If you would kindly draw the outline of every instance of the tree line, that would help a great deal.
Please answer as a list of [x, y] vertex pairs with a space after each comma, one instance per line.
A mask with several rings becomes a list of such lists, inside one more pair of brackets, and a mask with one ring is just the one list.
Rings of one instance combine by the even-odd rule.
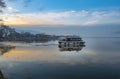
[[33, 34], [29, 32], [22, 32], [20, 33], [15, 30], [15, 29], [5, 25], [1, 25], [0, 28], [0, 41], [12, 41], [25, 42], [45, 42], [49, 41], [56, 40], [60, 37], [55, 35], [50, 35], [42, 33], [37, 34]]

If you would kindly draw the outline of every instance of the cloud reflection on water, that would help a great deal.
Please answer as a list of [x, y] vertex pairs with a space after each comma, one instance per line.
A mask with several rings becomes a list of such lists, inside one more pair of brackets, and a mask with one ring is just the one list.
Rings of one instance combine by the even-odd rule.
[[[118, 43], [120, 42], [120, 40], [116, 38], [116, 39], [111, 38], [103, 39], [105, 38], [99, 39], [91, 38], [87, 39], [89, 38], [83, 40], [87, 41], [86, 42], [86, 47], [85, 47], [80, 51], [59, 51], [57, 44], [51, 44], [47, 45], [47, 42], [45, 45], [37, 44], [26, 44], [25, 46], [21, 44], [13, 44], [17, 46], [16, 47], [15, 49], [7, 52], [0, 56], [0, 68], [3, 72], [4, 76], [8, 79], [50, 79], [48, 78], [55, 79], [81, 79], [79, 78], [86, 79], [110, 79], [119, 79], [120, 77], [120, 63], [120, 47]], [[109, 50], [107, 49], [112, 48]]]
[[[30, 62], [34, 61], [49, 62], [66, 63], [82, 63], [80, 64], [85, 63], [83, 64], [92, 63], [118, 63], [120, 62], [119, 59], [120, 54], [119, 53], [118, 45], [115, 44], [111, 42], [111, 41], [115, 42], [112, 40], [107, 40], [99, 41], [101, 40], [93, 41], [95, 42], [91, 44], [93, 45], [89, 45], [90, 40], [88, 41], [87, 42], [88, 45], [80, 51], [59, 51], [59, 47], [58, 49], [57, 44], [47, 45], [49, 46], [45, 45], [35, 46], [35, 44], [33, 45], [34, 44], [23, 46], [23, 47], [18, 45], [16, 48], [17, 49], [12, 50], [7, 53], [6, 53], [1, 57], [4, 59], [15, 61]], [[112, 44], [113, 46], [114, 44], [113, 51], [111, 51], [112, 49], [109, 50], [107, 49], [112, 47]], [[114, 49], [118, 49], [116, 50], [114, 50]], [[107, 44], [104, 43], [106, 42]], [[98, 41], [100, 42], [97, 42]], [[103, 50], [104, 49], [106, 50]]]

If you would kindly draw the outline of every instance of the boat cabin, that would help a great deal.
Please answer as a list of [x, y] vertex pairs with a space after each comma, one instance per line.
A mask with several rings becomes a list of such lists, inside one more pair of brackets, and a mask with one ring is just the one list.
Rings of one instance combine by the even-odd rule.
[[61, 37], [58, 42], [59, 43], [59, 47], [66, 48], [75, 48], [81, 46], [83, 46], [85, 42], [79, 37], [77, 36], [68, 36], [64, 37]]

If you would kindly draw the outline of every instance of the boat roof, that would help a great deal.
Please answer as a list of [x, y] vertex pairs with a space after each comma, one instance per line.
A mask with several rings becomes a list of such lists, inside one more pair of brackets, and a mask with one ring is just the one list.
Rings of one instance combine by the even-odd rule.
[[66, 38], [81, 38], [78, 36], [66, 36]]
[[76, 38], [74, 39], [78, 38], [82, 38], [78, 36], [62, 36], [64, 37], [60, 37], [60, 39], [72, 38]]

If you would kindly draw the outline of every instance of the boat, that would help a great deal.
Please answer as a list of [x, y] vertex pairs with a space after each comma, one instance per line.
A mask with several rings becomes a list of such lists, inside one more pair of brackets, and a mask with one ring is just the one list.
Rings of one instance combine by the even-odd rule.
[[65, 37], [60, 37], [58, 41], [59, 45], [58, 44], [59, 48], [70, 48], [74, 49], [78, 48], [82, 46], [85, 46], [85, 42], [83, 41], [81, 37], [77, 36], [63, 36]]

